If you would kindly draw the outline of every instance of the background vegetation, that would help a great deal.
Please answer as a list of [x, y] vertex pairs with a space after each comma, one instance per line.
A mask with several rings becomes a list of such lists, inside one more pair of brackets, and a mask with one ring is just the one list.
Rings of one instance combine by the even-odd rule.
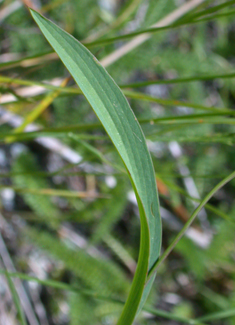
[[[0, 82], [1, 91], [0, 106], [0, 169], [1, 174], [0, 261], [1, 272], [0, 283], [0, 324], [87, 324], [116, 324], [128, 293], [135, 269], [139, 246], [139, 227], [138, 210], [130, 182], [123, 170], [122, 162], [91, 108], [37, 27], [25, 5], [35, 8], [85, 44], [103, 64], [114, 79], [121, 86], [144, 131], [155, 168], [160, 200], [163, 225], [163, 251], [168, 247], [200, 201], [217, 183], [235, 169], [234, 68], [234, 1], [118, 0], [98, 0], [10, 1], [1, 1], [0, 16], [1, 29]], [[195, 222], [160, 268], [144, 310], [136, 319], [135, 324], [218, 324], [233, 325], [235, 321], [235, 247], [234, 243], [235, 217], [235, 181], [232, 181], [217, 193], [199, 214]], [[157, 29], [150, 33], [147, 40], [134, 49], [130, 48], [131, 33], [144, 31], [157, 23]], [[126, 53], [122, 52], [125, 44], [129, 44]]]

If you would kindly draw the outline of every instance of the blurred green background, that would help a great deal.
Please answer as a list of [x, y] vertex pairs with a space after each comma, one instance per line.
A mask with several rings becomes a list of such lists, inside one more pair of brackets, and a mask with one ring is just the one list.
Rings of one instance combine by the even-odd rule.
[[[104, 40], [147, 29], [176, 12], [181, 12], [180, 16], [168, 22], [169, 28], [151, 33], [148, 40], [107, 66], [108, 72], [125, 91], [131, 106], [142, 126], [154, 164], [160, 199], [163, 228], [163, 251], [167, 248], [203, 197], [222, 179], [235, 169], [234, 68], [235, 40], [234, 1], [156, 0], [58, 0], [50, 1], [40, 0], [0, 1], [0, 35], [1, 39], [0, 70], [0, 173], [1, 177], [0, 250], [0, 272], [18, 272], [12, 279], [15, 291], [11, 289], [10, 280], [4, 275], [0, 275], [0, 325], [21, 324], [15, 301], [19, 297], [29, 325], [78, 325], [115, 324], [120, 314], [132, 280], [138, 256], [140, 226], [136, 201], [127, 175], [121, 171], [122, 163], [106, 133], [97, 123], [96, 115], [83, 96], [78, 94], [73, 80], [69, 78], [60, 86], [69, 75], [35, 24], [26, 7], [33, 7], [85, 44], [101, 62], [131, 41], [130, 39]], [[193, 225], [160, 268], [144, 311], [138, 315], [135, 324], [192, 324], [187, 319], [204, 318], [194, 324], [235, 325], [235, 181], [231, 181], [215, 195], [201, 212]], [[27, 120], [36, 109], [40, 111], [37, 116]], [[25, 128], [15, 131], [25, 120]], [[190, 9], [183, 11], [189, 4], [194, 4]], [[156, 312], [147, 310], [150, 305]]]

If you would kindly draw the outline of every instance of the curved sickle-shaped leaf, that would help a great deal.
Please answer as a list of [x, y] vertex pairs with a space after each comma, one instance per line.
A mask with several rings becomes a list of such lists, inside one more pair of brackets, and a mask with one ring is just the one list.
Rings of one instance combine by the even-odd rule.
[[140, 213], [141, 227], [141, 238], [138, 264], [130, 292], [118, 324], [128, 325], [132, 323], [137, 312], [142, 306], [146, 298], [151, 287], [151, 280], [146, 284], [147, 273], [159, 257], [161, 242], [161, 227], [158, 198], [154, 171], [151, 159], [142, 130], [137, 120], [126, 99], [120, 89], [106, 71], [92, 54], [80, 43], [76, 39], [36, 12], [31, 10], [32, 15], [42, 32], [56, 52], [75, 80], [94, 110], [107, 132], [123, 161], [130, 177], [137, 199]]

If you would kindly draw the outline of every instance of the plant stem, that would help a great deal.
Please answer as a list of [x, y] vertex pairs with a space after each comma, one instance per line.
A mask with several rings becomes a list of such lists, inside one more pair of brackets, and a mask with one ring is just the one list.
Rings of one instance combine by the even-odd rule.
[[147, 279], [149, 280], [156, 272], [159, 267], [165, 260], [169, 255], [175, 247], [179, 241], [180, 240], [191, 225], [197, 216], [200, 211], [206, 204], [215, 193], [227, 183], [235, 177], [235, 171], [234, 171], [215, 186], [205, 197], [201, 202], [199, 206], [195, 209], [193, 213], [182, 229], [178, 234], [170, 245], [156, 262], [150, 271], [149, 271]]

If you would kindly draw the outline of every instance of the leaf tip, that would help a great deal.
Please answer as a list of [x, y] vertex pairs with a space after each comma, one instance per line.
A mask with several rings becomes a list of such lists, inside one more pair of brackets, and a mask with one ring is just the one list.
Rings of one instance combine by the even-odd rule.
[[40, 16], [42, 17], [40, 13], [34, 9], [29, 7], [28, 8], [28, 9], [31, 15], [36, 22], [37, 17]]

